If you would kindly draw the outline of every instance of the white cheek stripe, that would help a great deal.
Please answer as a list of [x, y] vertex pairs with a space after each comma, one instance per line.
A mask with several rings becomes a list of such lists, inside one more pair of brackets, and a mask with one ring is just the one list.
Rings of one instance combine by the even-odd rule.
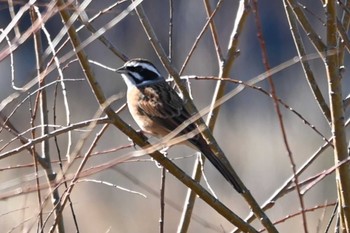
[[130, 72], [133, 77], [141, 82], [145, 79], [140, 75], [138, 74], [140, 73], [134, 72]]
[[159, 72], [154, 66], [147, 63], [141, 63], [136, 61], [132, 61], [130, 64], [130, 65], [135, 67], [140, 66], [141, 66], [145, 69], [147, 69], [155, 73], [159, 76], [161, 76]]
[[144, 68], [150, 70], [155, 73], [159, 76], [161, 76], [157, 69], [155, 67], [148, 64], [143, 64]]

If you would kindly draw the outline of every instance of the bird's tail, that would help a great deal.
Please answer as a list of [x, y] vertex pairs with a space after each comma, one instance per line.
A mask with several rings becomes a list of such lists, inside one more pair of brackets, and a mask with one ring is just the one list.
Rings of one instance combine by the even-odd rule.
[[244, 191], [243, 190], [240, 184], [234, 176], [233, 174], [234, 172], [232, 167], [226, 157], [220, 158], [214, 154], [208, 145], [202, 137], [198, 137], [200, 138], [193, 139], [189, 141], [198, 148], [213, 165], [235, 189], [238, 193], [242, 193]]

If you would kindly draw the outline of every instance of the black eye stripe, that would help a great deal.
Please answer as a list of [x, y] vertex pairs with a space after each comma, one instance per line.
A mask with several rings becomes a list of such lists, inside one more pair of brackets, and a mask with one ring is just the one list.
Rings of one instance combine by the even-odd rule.
[[158, 75], [157, 73], [153, 72], [154, 71], [148, 69], [141, 66], [133, 66], [129, 67], [129, 70], [133, 72], [136, 72], [141, 74], [152, 73], [156, 75]]
[[139, 72], [137, 73], [141, 72], [141, 71], [143, 68], [139, 66], [131, 66], [127, 68], [129, 69], [128, 70], [132, 71], [133, 72]]
[[146, 69], [141, 69], [139, 73], [140, 73], [141, 76], [152, 79], [157, 78], [158, 78], [158, 74], [153, 72], [153, 71]]

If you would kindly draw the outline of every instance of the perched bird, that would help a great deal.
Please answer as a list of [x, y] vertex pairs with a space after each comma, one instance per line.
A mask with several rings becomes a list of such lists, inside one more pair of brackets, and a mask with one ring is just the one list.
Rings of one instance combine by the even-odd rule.
[[[152, 63], [143, 59], [133, 59], [128, 61], [116, 71], [121, 74], [127, 86], [127, 105], [132, 116], [141, 129], [143, 131], [159, 138], [163, 137], [178, 127], [185, 121], [191, 117], [188, 111], [186, 110], [184, 101], [170, 85], [166, 82], [164, 78]], [[203, 153], [206, 157], [233, 186], [240, 194], [243, 190], [232, 174], [229, 162], [223, 163], [212, 151], [201, 134], [197, 135], [189, 139], [188, 142]], [[190, 132], [196, 129], [196, 125], [193, 122], [178, 134], [182, 135]]]

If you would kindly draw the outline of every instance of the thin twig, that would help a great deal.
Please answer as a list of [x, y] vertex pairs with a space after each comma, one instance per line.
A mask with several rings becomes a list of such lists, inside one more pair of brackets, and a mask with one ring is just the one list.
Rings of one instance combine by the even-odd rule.
[[[168, 159], [158, 152], [154, 152], [149, 154], [170, 172], [186, 185], [190, 187], [205, 201], [227, 219], [242, 230], [256, 232], [254, 228], [247, 224], [241, 219], [226, 207], [213, 198], [209, 193], [202, 188], [199, 184], [195, 182], [180, 169]], [[70, 37], [71, 42], [74, 48], [74, 51], [79, 59], [79, 61], [85, 76], [96, 98], [102, 106], [106, 101], [100, 86], [98, 84], [94, 76], [85, 53], [81, 48], [83, 47], [76, 33], [75, 29], [72, 25], [68, 30], [68, 34]], [[112, 108], [107, 106], [104, 110], [114, 125], [131, 138], [134, 142], [142, 147], [149, 145], [140, 135], [127, 124], [120, 119], [114, 112]], [[60, 13], [63, 20], [65, 22], [69, 21], [70, 16], [66, 10], [62, 9]], [[134, 2], [125, 11], [125, 16], [130, 13], [133, 8], [137, 6]], [[63, 4], [63, 0], [58, 0], [59, 6]], [[140, 1], [135, 2], [140, 4]]]
[[[166, 170], [163, 166], [161, 169], [161, 176], [160, 193], [160, 214], [159, 227], [159, 231], [160, 233], [164, 233], [165, 214], [165, 192], [166, 174]], [[165, 151], [164, 153], [166, 153]]]
[[[302, 211], [301, 211], [294, 213], [290, 214], [287, 216], [274, 222], [275, 225], [281, 224], [282, 223], [293, 218], [303, 214]], [[337, 204], [335, 203], [328, 203], [330, 204], [323, 205], [313, 206], [315, 207], [305, 209], [304, 212], [313, 212], [320, 209], [325, 209], [329, 207], [335, 206]], [[265, 230], [266, 229], [262, 229], [258, 232], [264, 232]]]
[[[258, 86], [252, 85], [249, 84], [240, 80], [237, 80], [229, 78], [223, 78], [208, 76], [188, 76], [188, 79], [203, 80], [219, 80], [225, 82], [233, 83], [235, 84], [244, 85], [244, 86], [255, 90], [258, 91], [271, 98], [273, 98], [271, 93], [264, 89]], [[331, 141], [328, 141], [328, 140], [325, 135], [320, 132], [315, 126], [300, 113], [281, 99], [276, 96], [279, 103], [280, 104], [286, 109], [290, 111], [298, 117], [305, 124], [309, 127], [317, 134], [321, 137], [321, 139], [332, 146]]]
[[[184, 69], [190, 57], [197, 45], [197, 44], [204, 33], [208, 23], [211, 25], [212, 31], [212, 35], [216, 50], [217, 51], [218, 59], [222, 59], [222, 56], [219, 45], [217, 41], [215, 28], [214, 23], [211, 23], [214, 16], [223, 1], [219, 1], [216, 6], [216, 7], [212, 13], [209, 8], [210, 6], [206, 7], [208, 19], [206, 24], [199, 35], [198, 35], [196, 40], [185, 60], [183, 65], [180, 71], [180, 75]], [[180, 223], [178, 224], [177, 233], [187, 232], [189, 227], [194, 206], [196, 198], [196, 194], [190, 189], [188, 189], [184, 203], [183, 211], [181, 215]], [[199, 182], [202, 176], [202, 170], [203, 166], [202, 166], [205, 162], [205, 157], [203, 157], [201, 161], [199, 155], [195, 162], [192, 175], [193, 179]], [[205, 0], [205, 5], [210, 3]]]
[[219, 64], [223, 61], [224, 57], [223, 58], [222, 50], [219, 43], [219, 39], [216, 27], [214, 22], [212, 19], [213, 16], [215, 12], [219, 9], [220, 5], [218, 4], [222, 3], [219, 1], [216, 6], [213, 12], [210, 5], [210, 4], [208, 0], [203, 0], [204, 4], [208, 18], [208, 20], [210, 23], [210, 29], [213, 41], [214, 46], [216, 51], [218, 63]]
[[[43, 70], [42, 63], [43, 65], [42, 56], [42, 50], [41, 31], [34, 32], [34, 46], [35, 50], [36, 66], [39, 88], [45, 85], [45, 76], [40, 76]], [[49, 124], [48, 115], [48, 107], [47, 100], [46, 89], [42, 89], [38, 94], [39, 98], [39, 109], [41, 125], [41, 135], [45, 135], [49, 133], [48, 122]], [[51, 165], [51, 161], [50, 144], [48, 139], [42, 141], [41, 157], [45, 160], [48, 166], [45, 170], [47, 178], [50, 184], [50, 187], [53, 186], [56, 180], [56, 174]], [[55, 212], [55, 217], [57, 220], [58, 228], [58, 232], [63, 233], [65, 232], [64, 223], [62, 214], [61, 210], [60, 195], [57, 188], [50, 191], [51, 195], [52, 193], [51, 199], [53, 205], [57, 207], [54, 212]], [[33, 25], [35, 21], [40, 21], [42, 20], [41, 16], [37, 14], [39, 12], [34, 9], [35, 8], [33, 5], [30, 9], [30, 14]], [[41, 29], [43, 26], [41, 24]]]
[[[93, 149], [95, 148], [97, 143], [102, 136], [106, 130], [109, 124], [105, 124], [102, 128], [96, 135], [93, 141], [87, 151], [84, 155], [83, 159], [80, 163], [79, 166], [74, 174], [74, 176], [71, 181], [68, 187], [62, 195], [61, 199], [60, 199], [62, 207], [63, 208], [69, 199], [71, 192], [72, 194], [73, 189], [79, 178], [79, 176], [87, 162]], [[96, 125], [95, 123], [91, 123], [88, 128], [92, 129], [84, 135], [84, 136], [80, 138], [79, 142], [76, 145], [76, 147], [72, 153], [75, 155], [79, 154], [84, 144], [84, 143], [90, 134], [91, 134], [92, 130]], [[56, 225], [59, 223], [57, 217], [55, 217], [54, 222], [51, 227], [50, 229], [50, 233], [52, 233], [55, 229]], [[77, 157], [76, 156], [72, 157], [72, 161], [73, 160]], [[67, 171], [68, 167], [63, 171], [63, 173]], [[48, 214], [47, 219], [49, 219], [50, 215], [51, 214]]]
[[[283, 118], [280, 107], [278, 103], [278, 98], [276, 94], [276, 90], [275, 85], [273, 81], [272, 76], [268, 76], [267, 78], [270, 88], [274, 106], [277, 116], [285, 148], [287, 152], [290, 163], [292, 170], [293, 176], [293, 180], [295, 184], [301, 210], [303, 223], [304, 232], [306, 233], [308, 232], [307, 225], [307, 221], [306, 217], [304, 200], [302, 195], [300, 191], [299, 183], [299, 179], [296, 172], [297, 172], [296, 166], [293, 154], [290, 148], [288, 139]], [[260, 43], [261, 50], [263, 63], [267, 72], [270, 68], [266, 47], [262, 29], [261, 21], [258, 9], [258, 5], [257, 0], [253, 0], [253, 10], [255, 17], [254, 16], [257, 29], [259, 43]]]
[[[41, 193], [39, 187], [40, 187], [39, 174], [39, 164], [38, 159], [39, 155], [36, 151], [36, 146], [35, 148], [34, 146], [30, 148], [33, 160], [34, 168], [35, 179], [36, 185], [35, 183], [37, 190], [38, 204], [39, 208], [41, 205], [42, 201]], [[32, 139], [35, 138], [35, 124], [34, 126], [35, 119], [35, 115], [33, 112], [31, 101], [29, 101], [29, 110], [31, 117], [30, 124], [33, 129], [31, 132]], [[41, 229], [43, 225], [43, 219], [42, 212], [41, 208], [40, 208], [39, 215], [38, 225], [38, 229]], [[45, 165], [47, 162], [48, 161], [45, 161]]]
[[[289, 186], [293, 183], [293, 179], [293, 175], [287, 179], [272, 195], [272, 196], [267, 199], [262, 206], [263, 210], [264, 209], [268, 208], [271, 204], [271, 203], [275, 203], [278, 199], [285, 195], [288, 191], [287, 190]], [[298, 176], [304, 172], [321, 154], [323, 152], [332, 144], [329, 143], [325, 143], [306, 161], [304, 163], [297, 171], [296, 174]], [[252, 222], [255, 218], [254, 214], [250, 214], [245, 220], [248, 222]], [[350, 124], [350, 120], [349, 119], [346, 123], [346, 127]], [[332, 138], [329, 138], [328, 141], [332, 141]], [[238, 230], [237, 230], [233, 232], [238, 232]]]
[[325, 58], [323, 53], [328, 49], [324, 43], [319, 36], [314, 30], [312, 26], [305, 15], [300, 5], [294, 0], [287, 0], [287, 1], [296, 17], [298, 21], [304, 30], [306, 34], [307, 34], [310, 41], [314, 46], [322, 59], [326, 59]]
[[[179, 75], [181, 75], [186, 67], [192, 55], [197, 47], [197, 46], [207, 29], [211, 24], [213, 17], [215, 16], [223, 2], [223, 0], [219, 0], [214, 10], [214, 11], [209, 14], [208, 19], [203, 27], [201, 31], [198, 35], [189, 52], [188, 52], [184, 62], [180, 70]], [[219, 50], [218, 48], [215, 49]], [[215, 38], [214, 41], [215, 43]]]
[[[316, 101], [322, 112], [329, 124], [330, 124], [331, 120], [329, 107], [328, 106], [319, 87], [317, 83], [313, 72], [308, 61], [304, 59], [301, 63], [303, 69], [306, 77], [307, 81]], [[296, 20], [294, 15], [290, 7], [286, 1], [287, 0], [283, 0], [284, 4], [286, 13], [290, 27], [291, 33], [293, 37], [294, 43], [299, 57], [302, 57], [306, 55], [306, 51], [300, 34], [298, 28]]]

